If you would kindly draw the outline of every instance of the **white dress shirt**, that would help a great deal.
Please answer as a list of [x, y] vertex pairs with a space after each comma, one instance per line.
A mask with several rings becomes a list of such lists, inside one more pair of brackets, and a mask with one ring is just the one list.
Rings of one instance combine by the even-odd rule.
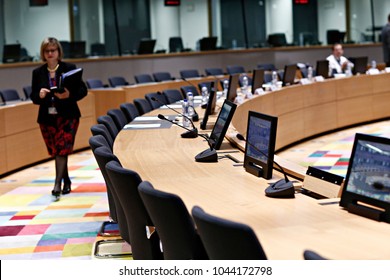
[[349, 61], [346, 57], [342, 56], [341, 56], [339, 61], [337, 61], [337, 60], [333, 54], [331, 55], [330, 55], [326, 58], [329, 62], [329, 67], [332, 71], [333, 72], [339, 73], [343, 73], [342, 65], [346, 62], [350, 62]]

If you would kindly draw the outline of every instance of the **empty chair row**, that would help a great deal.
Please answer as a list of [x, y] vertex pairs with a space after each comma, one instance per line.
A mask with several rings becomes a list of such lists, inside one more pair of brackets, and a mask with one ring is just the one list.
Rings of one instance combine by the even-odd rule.
[[0, 90], [0, 101], [4, 102], [13, 101], [26, 100], [30, 99], [30, 97], [32, 90], [31, 86], [24, 86], [23, 89], [24, 96], [22, 97], [21, 97], [16, 89], [6, 89]]

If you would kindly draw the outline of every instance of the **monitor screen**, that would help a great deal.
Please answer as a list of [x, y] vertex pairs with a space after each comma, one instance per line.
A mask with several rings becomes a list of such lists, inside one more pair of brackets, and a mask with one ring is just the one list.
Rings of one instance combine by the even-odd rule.
[[251, 87], [252, 91], [252, 93], [254, 93], [256, 89], [261, 88], [264, 82], [264, 76], [265, 70], [263, 69], [255, 69], [253, 72], [252, 83]]
[[283, 86], [291, 85], [294, 84], [297, 67], [296, 63], [291, 65], [286, 65], [284, 69], [283, 82]]
[[317, 76], [321, 76], [325, 78], [325, 79], [329, 77], [329, 61], [327, 60], [318, 60], [316, 66], [316, 74]]
[[74, 42], [70, 42], [70, 57], [73, 58], [82, 58], [86, 57], [86, 42], [84, 41], [72, 41]]
[[363, 57], [359, 57], [349, 58], [349, 59], [354, 65], [353, 70], [353, 74], [358, 74], [356, 73], [365, 74], [367, 70], [368, 58], [367, 56]]
[[[342, 194], [340, 202], [340, 206], [347, 208], [348, 210], [358, 208], [365, 210], [365, 207], [372, 206], [374, 209], [377, 208], [383, 209], [382, 217], [385, 221], [390, 222], [390, 139], [376, 136], [361, 134], [357, 133], [355, 137], [354, 143]], [[366, 206], [358, 206], [363, 203]]]
[[217, 150], [219, 149], [221, 145], [227, 130], [229, 126], [237, 105], [232, 102], [228, 101], [230, 100], [225, 99], [214, 126], [209, 138], [214, 149]]
[[8, 45], [4, 45], [3, 50], [3, 63], [12, 63], [20, 61], [21, 47], [21, 45], [19, 44], [10, 44]]
[[268, 179], [272, 178], [273, 161], [276, 138], [277, 122], [277, 117], [275, 117], [263, 114], [257, 112], [249, 111], [248, 117], [247, 136], [247, 142], [245, 150], [244, 168], [250, 173]]
[[239, 78], [240, 74], [234, 74], [229, 76], [229, 85], [226, 99], [232, 102], [234, 102], [237, 96], [237, 90], [239, 82]]
[[200, 125], [200, 128], [204, 130], [207, 126], [207, 123], [209, 115], [213, 114], [215, 110], [216, 102], [216, 91], [214, 85], [218, 84], [217, 83], [211, 82], [209, 98], [207, 104], [207, 106], [205, 110], [203, 119]]
[[141, 54], [152, 54], [154, 52], [154, 48], [156, 43], [156, 40], [154, 39], [150, 39], [146, 40], [141, 40], [139, 43], [138, 52], [136, 53]]

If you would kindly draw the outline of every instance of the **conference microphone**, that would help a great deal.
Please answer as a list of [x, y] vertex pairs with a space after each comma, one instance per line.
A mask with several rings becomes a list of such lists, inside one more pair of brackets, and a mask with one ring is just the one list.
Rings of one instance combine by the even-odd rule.
[[[273, 161], [279, 168], [282, 173], [283, 173], [284, 177], [284, 179], [282, 179], [276, 182], [271, 184], [266, 188], [265, 192], [266, 196], [272, 197], [285, 198], [291, 198], [295, 197], [295, 190], [293, 185], [291, 181], [290, 182], [285, 171], [276, 161]], [[244, 141], [245, 141], [247, 145], [248, 145], [267, 158], [269, 157], [254, 145], [245, 139], [243, 135], [238, 133], [236, 136], [239, 140]]]
[[[193, 115], [192, 117], [193, 121], [199, 121], [199, 116], [197, 112], [196, 111], [194, 106], [192, 106], [192, 107], [194, 111]], [[188, 84], [195, 87], [196, 89], [196, 86], [190, 82], [185, 78], [181, 77], [183, 78], [180, 78]]]
[[[206, 136], [202, 134], [198, 134], [196, 129], [196, 136], [199, 136], [205, 139], [208, 144], [210, 149], [206, 149], [205, 151], [203, 151], [194, 157], [197, 162], [218, 162], [218, 156], [216, 151], [213, 147], [209, 140]], [[158, 114], [158, 118], [172, 123], [188, 131], [187, 133], [195, 133], [195, 131], [187, 128], [179, 124], [168, 119], [163, 115], [162, 114]]]
[[[184, 138], [196, 138], [198, 135], [198, 131], [191, 119], [191, 118], [188, 117], [184, 115], [178, 111], [171, 107], [166, 104], [165, 104], [158, 99], [154, 97], [151, 97], [152, 101], [154, 101], [160, 103], [160, 104], [165, 106], [169, 109], [173, 111], [184, 118], [188, 119], [190, 122], [193, 128], [192, 130], [189, 129], [179, 125], [178, 124], [167, 119], [163, 116], [167, 121], [174, 123], [181, 127], [185, 128], [188, 131], [181, 134], [181, 137]], [[157, 94], [161, 95], [161, 92], [157, 92]], [[160, 116], [159, 118], [161, 119]]]

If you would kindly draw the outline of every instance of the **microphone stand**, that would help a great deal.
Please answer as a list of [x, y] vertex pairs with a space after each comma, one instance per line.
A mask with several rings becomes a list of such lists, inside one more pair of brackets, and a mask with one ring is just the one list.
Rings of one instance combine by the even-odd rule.
[[[190, 106], [193, 108], [194, 112], [193, 116], [192, 117], [193, 121], [199, 121], [199, 116], [194, 107], [195, 106]], [[195, 87], [196, 89], [196, 86], [190, 82], [185, 78], [182, 78], [182, 80], [186, 82], [188, 84]]]
[[[205, 139], [208, 144], [210, 148], [203, 151], [197, 155], [195, 157], [195, 161], [198, 162], [218, 162], [218, 156], [216, 151], [212, 146], [209, 140], [205, 135], [201, 134], [197, 134], [198, 137], [198, 135], [201, 137]], [[158, 116], [159, 119], [167, 121], [180, 127], [184, 129], [190, 131], [188, 132], [193, 132], [193, 130], [191, 130], [172, 121], [166, 118], [164, 115], [160, 114]]]
[[[265, 192], [266, 196], [273, 197], [280, 197], [293, 198], [295, 195], [295, 190], [293, 185], [291, 181], [288, 180], [287, 174], [283, 168], [275, 161], [272, 162], [279, 167], [284, 176], [284, 179], [281, 179], [276, 182], [271, 184], [266, 188]], [[243, 135], [238, 133], [236, 136], [239, 140], [247, 142], [245, 143], [250, 146], [258, 152], [260, 153], [267, 158], [269, 157], [254, 145], [246, 140]]]

